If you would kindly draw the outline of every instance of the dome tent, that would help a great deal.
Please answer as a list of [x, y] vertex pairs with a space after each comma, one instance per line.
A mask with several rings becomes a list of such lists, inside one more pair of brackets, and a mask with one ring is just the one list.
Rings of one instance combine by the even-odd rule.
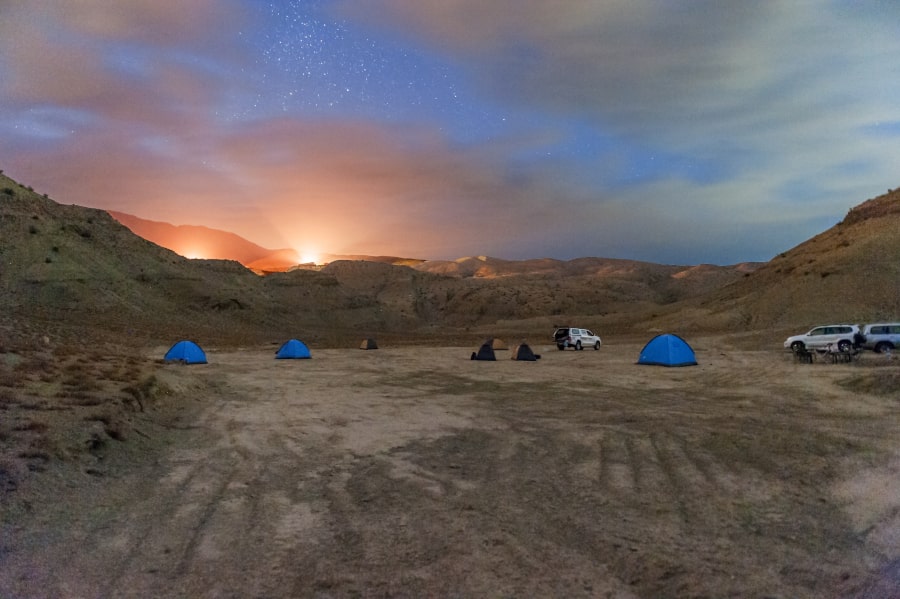
[[539, 354], [535, 354], [528, 344], [523, 341], [523, 342], [516, 346], [511, 357], [511, 359], [519, 361], [535, 361], [541, 358]]
[[693, 350], [688, 343], [678, 336], [673, 334], [661, 334], [650, 340], [641, 351], [637, 364], [650, 365], [658, 365], [670, 367], [697, 365], [696, 357]]
[[363, 339], [358, 348], [365, 350], [369, 350], [378, 349], [378, 346], [374, 338], [367, 338]]
[[172, 346], [165, 355], [164, 361], [169, 362], [179, 362], [185, 364], [207, 364], [207, 359], [205, 353], [195, 342], [188, 340], [181, 340]]
[[473, 360], [496, 361], [496, 357], [492, 345], [492, 339], [488, 339], [482, 344], [477, 353], [473, 352], [470, 359]]
[[296, 339], [291, 339], [284, 343], [276, 353], [276, 359], [308, 359], [312, 357], [308, 348], [303, 342]]

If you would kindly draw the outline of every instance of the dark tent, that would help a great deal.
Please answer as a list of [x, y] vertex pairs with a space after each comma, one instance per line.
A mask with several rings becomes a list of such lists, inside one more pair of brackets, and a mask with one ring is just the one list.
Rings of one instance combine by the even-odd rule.
[[366, 338], [360, 344], [359, 348], [365, 350], [369, 350], [378, 349], [377, 343], [374, 339], [370, 338]]
[[165, 355], [164, 360], [167, 362], [180, 362], [184, 364], [206, 364], [207, 360], [204, 352], [194, 341], [183, 340], [174, 344]]
[[276, 359], [308, 359], [312, 357], [308, 348], [303, 342], [296, 339], [291, 339], [283, 344], [280, 349], [276, 352]]
[[692, 348], [679, 336], [672, 334], [663, 334], [655, 337], [649, 341], [641, 351], [638, 364], [674, 367], [697, 365], [696, 357]]
[[473, 352], [471, 356], [471, 360], [477, 360], [496, 361], [495, 354], [492, 345], [492, 340], [490, 339], [483, 343], [477, 353]]
[[535, 361], [541, 357], [535, 354], [532, 350], [526, 343], [522, 342], [514, 349], [511, 359], [521, 361]]

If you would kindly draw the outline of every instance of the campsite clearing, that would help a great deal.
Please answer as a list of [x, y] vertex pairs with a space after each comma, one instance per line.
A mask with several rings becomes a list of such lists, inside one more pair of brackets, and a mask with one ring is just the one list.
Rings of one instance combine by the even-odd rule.
[[[718, 339], [691, 339], [699, 366], [677, 369], [636, 366], [642, 344], [607, 344], [598, 352], [556, 352], [553, 345], [533, 347], [544, 358], [534, 362], [513, 361], [501, 350], [495, 362], [470, 360], [471, 348], [383, 348], [378, 351], [317, 349], [310, 360], [276, 360], [270, 348], [221, 351], [206, 347], [207, 365], [159, 365], [155, 377], [168, 394], [167, 410], [85, 468], [56, 460], [4, 498], [0, 551], [0, 596], [232, 597], [288, 596], [875, 597], [900, 588], [900, 447], [900, 404], [895, 396], [879, 392], [879, 380], [897, 381], [899, 363], [871, 353], [853, 364], [799, 364], [780, 351], [746, 351]], [[158, 347], [146, 356], [152, 362], [166, 350]]]

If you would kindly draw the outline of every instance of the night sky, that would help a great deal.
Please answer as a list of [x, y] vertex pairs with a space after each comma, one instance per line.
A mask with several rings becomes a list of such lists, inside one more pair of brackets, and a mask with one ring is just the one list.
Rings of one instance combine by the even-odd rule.
[[900, 1], [595, 0], [319, 0], [268, 2], [254, 0], [0, 0], [0, 169], [60, 202], [120, 211], [153, 220], [225, 229], [268, 248], [293, 247], [306, 257], [316, 252], [382, 254], [431, 259], [486, 255], [509, 259], [598, 256], [683, 264], [765, 261], [839, 222], [850, 207], [900, 184]]

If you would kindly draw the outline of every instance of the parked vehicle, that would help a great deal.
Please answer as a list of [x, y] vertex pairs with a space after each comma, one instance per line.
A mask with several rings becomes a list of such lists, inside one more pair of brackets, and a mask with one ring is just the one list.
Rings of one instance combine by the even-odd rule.
[[797, 352], [806, 349], [824, 350], [833, 347], [842, 352], [849, 352], [857, 342], [860, 331], [858, 325], [842, 325], [833, 325], [817, 326], [804, 334], [788, 337], [784, 343], [784, 348]]
[[566, 327], [556, 328], [554, 335], [554, 340], [559, 350], [563, 350], [568, 347], [572, 347], [576, 350], [581, 350], [585, 347], [592, 347], [596, 350], [599, 350], [601, 345], [601, 339], [591, 331], [583, 328]]
[[896, 348], [900, 347], [900, 323], [880, 323], [878, 324], [867, 324], [862, 327], [861, 334], [863, 338], [862, 347], [880, 353], [892, 351]]

